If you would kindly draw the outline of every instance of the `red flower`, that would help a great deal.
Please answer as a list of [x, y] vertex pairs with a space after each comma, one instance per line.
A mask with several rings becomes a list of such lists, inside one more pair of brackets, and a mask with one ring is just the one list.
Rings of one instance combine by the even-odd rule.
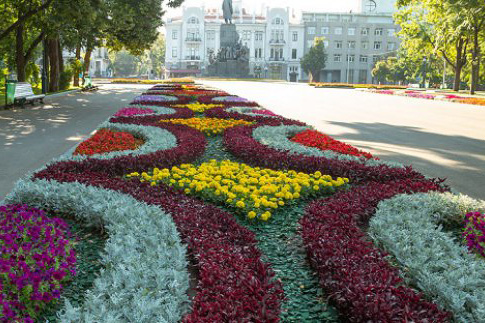
[[294, 142], [299, 143], [305, 146], [317, 148], [321, 150], [329, 150], [343, 154], [351, 155], [359, 157], [364, 157], [367, 159], [371, 159], [374, 157], [369, 153], [361, 151], [354, 147], [350, 145], [336, 140], [329, 136], [314, 130], [306, 130], [296, 135], [296, 136], [291, 139]]

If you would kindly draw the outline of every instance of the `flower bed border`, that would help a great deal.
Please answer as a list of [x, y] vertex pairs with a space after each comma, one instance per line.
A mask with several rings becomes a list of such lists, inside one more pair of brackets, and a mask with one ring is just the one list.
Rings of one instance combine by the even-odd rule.
[[106, 244], [103, 260], [106, 268], [95, 281], [92, 290], [88, 291], [82, 308], [73, 308], [67, 300], [64, 309], [59, 313], [61, 321], [93, 321], [122, 320], [138, 322], [145, 321], [158, 321], [161, 317], [170, 322], [178, 321], [187, 311], [187, 292], [189, 285], [185, 248], [182, 244], [172, 218], [157, 207], [148, 205], [123, 194], [94, 187], [90, 187], [77, 183], [60, 183], [55, 181], [39, 180], [21, 180], [6, 199], [9, 204], [22, 203], [42, 209], [62, 210], [72, 214], [90, 226], [106, 226], [111, 235]]
[[434, 304], [426, 301], [411, 288], [404, 286], [398, 270], [389, 264], [386, 254], [369, 242], [365, 233], [360, 227], [368, 221], [380, 201], [401, 193], [408, 193], [442, 189], [437, 183], [430, 181], [401, 180], [387, 183], [370, 183], [356, 187], [347, 192], [341, 192], [329, 198], [319, 200], [311, 203], [307, 209], [305, 217], [301, 220], [303, 240], [311, 263], [317, 272], [323, 287], [331, 293], [330, 297], [340, 312], [351, 321], [360, 322], [422, 321], [443, 322], [448, 320], [450, 314], [442, 311]]
[[[370, 222], [369, 234], [377, 245], [382, 246], [395, 257], [402, 267], [406, 268], [405, 277], [416, 285], [420, 286], [424, 293], [443, 307], [453, 312], [455, 319], [461, 322], [478, 322], [483, 320], [485, 292], [485, 273], [484, 260], [468, 252], [463, 244], [456, 241], [451, 233], [444, 231], [442, 227], [444, 223], [456, 223], [463, 222], [464, 214], [481, 209], [485, 211], [485, 202], [480, 202], [464, 196], [457, 196], [450, 194], [438, 194], [433, 192], [426, 194], [400, 195], [379, 203], [377, 210]], [[461, 223], [455, 226], [462, 227]]]

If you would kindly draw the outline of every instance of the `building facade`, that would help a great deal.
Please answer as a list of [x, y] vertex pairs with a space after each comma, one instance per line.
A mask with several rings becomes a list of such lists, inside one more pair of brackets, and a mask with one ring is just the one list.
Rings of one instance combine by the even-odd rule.
[[316, 37], [323, 37], [326, 50], [328, 56], [326, 66], [320, 75], [320, 82], [367, 83], [373, 83], [371, 72], [376, 62], [385, 57], [396, 52], [400, 44], [396, 34], [400, 29], [395, 24], [392, 16], [395, 11], [394, 0], [361, 0], [356, 13], [316, 13], [304, 12], [302, 17], [305, 27], [305, 53], [307, 53], [313, 44]]
[[[234, 13], [233, 20], [242, 43], [249, 48], [249, 54], [250, 76], [258, 78], [264, 78], [279, 79], [297, 82], [302, 78], [303, 74], [300, 65], [300, 60], [304, 54], [304, 34], [305, 28], [300, 17], [288, 8], [266, 8], [259, 14], [247, 12], [243, 7], [241, 1], [234, 1]], [[166, 23], [166, 77], [199, 76], [204, 74], [212, 55], [217, 55], [220, 45], [220, 27], [224, 20], [220, 9], [206, 9], [202, 7], [183, 8], [183, 16], [168, 19]]]

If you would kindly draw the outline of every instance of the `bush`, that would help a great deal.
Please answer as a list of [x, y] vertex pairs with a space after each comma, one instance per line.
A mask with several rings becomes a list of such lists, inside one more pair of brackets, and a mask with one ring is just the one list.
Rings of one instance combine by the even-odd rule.
[[70, 68], [66, 68], [62, 73], [61, 71], [59, 86], [59, 90], [66, 90], [70, 88], [72, 77], [73, 79], [73, 72]]

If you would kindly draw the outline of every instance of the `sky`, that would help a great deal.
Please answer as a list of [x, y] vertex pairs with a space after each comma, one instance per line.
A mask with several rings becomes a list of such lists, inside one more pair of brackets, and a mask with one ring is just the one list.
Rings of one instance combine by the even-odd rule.
[[[248, 9], [248, 13], [253, 11], [251, 10], [256, 9], [256, 12], [260, 12], [263, 5], [273, 7], [288, 7], [303, 11], [311, 11], [316, 12], [320, 11], [329, 12], [348, 12], [352, 10], [356, 11], [359, 0], [242, 0], [243, 4], [243, 7]], [[200, 6], [205, 5], [206, 8], [221, 8], [223, 0], [185, 0], [183, 6]], [[173, 17], [181, 14], [181, 8], [173, 9], [166, 7], [166, 17]], [[233, 0], [235, 3], [237, 0]]]

